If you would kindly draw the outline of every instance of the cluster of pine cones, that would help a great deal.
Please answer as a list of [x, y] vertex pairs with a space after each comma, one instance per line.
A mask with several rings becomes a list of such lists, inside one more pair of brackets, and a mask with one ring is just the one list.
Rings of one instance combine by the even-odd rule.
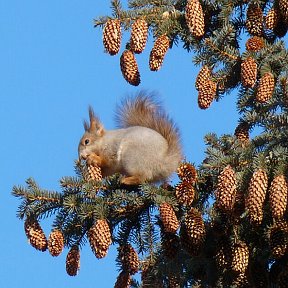
[[[148, 25], [145, 19], [138, 18], [132, 25], [131, 34], [129, 45], [129, 49], [126, 49], [122, 54], [120, 58], [120, 65], [121, 71], [125, 80], [132, 85], [137, 86], [140, 84], [140, 75], [135, 55], [142, 53], [145, 48], [147, 40], [148, 34]], [[103, 31], [103, 42], [105, 49], [110, 55], [114, 55], [118, 53], [120, 49], [121, 43], [121, 25], [120, 20], [116, 19], [111, 19], [106, 22]], [[164, 34], [157, 38], [151, 51], [149, 61], [149, 66], [151, 71], [155, 71], [159, 70], [162, 65], [165, 55], [168, 50], [170, 43], [168, 36]]]
[[[277, 37], [283, 37], [287, 33], [288, 27], [288, 2], [284, 0], [275, 1], [274, 6], [264, 15], [263, 11], [259, 4], [250, 3], [247, 9], [246, 20], [246, 28], [250, 35], [250, 37], [246, 43], [246, 56], [241, 61], [241, 84], [246, 88], [252, 88], [257, 85], [255, 99], [259, 103], [264, 103], [270, 100], [273, 94], [275, 85], [275, 77], [269, 68], [262, 69], [260, 74], [259, 69], [255, 56], [257, 56], [257, 52], [265, 47], [265, 36], [273, 35]], [[196, 80], [196, 88], [198, 91], [198, 104], [201, 109], [207, 109], [215, 98], [217, 90], [216, 80], [211, 78], [211, 70], [205, 64], [200, 70]]]
[[[191, 206], [195, 197], [195, 186], [197, 179], [197, 172], [195, 168], [191, 163], [183, 162], [178, 168], [177, 172], [180, 182], [176, 185], [175, 194], [178, 204], [188, 207], [188, 211], [183, 219], [182, 223], [178, 220], [177, 215], [172, 205], [166, 202], [160, 203], [159, 210], [160, 218], [162, 225], [161, 238], [162, 236], [162, 245], [164, 252], [169, 259], [174, 258], [180, 246], [184, 247], [187, 252], [192, 255], [198, 255], [206, 236], [206, 232], [204, 223], [201, 212], [196, 208]], [[176, 234], [180, 226], [180, 231], [179, 236]]]
[[[121, 71], [125, 80], [132, 85], [137, 86], [140, 84], [140, 75], [136, 59], [134, 54], [140, 54], [145, 49], [149, 28], [145, 18], [139, 18], [132, 24], [131, 33], [129, 44], [129, 49], [126, 49], [122, 54], [120, 58], [120, 65]], [[192, 35], [196, 38], [201, 38], [204, 34], [204, 15], [201, 4], [198, 0], [188, 1], [186, 8], [185, 17], [187, 25]], [[121, 33], [121, 24], [119, 19], [111, 19], [106, 22], [103, 31], [103, 43], [106, 51], [111, 55], [116, 55], [120, 50], [122, 34]], [[149, 67], [151, 71], [158, 71], [161, 67], [163, 63], [165, 55], [170, 47], [170, 39], [165, 33], [156, 38], [154, 45], [150, 53], [149, 60]]]
[[[238, 223], [246, 210], [248, 220], [255, 229], [260, 228], [264, 217], [264, 209], [270, 208], [268, 217], [273, 218], [273, 224], [267, 230], [271, 259], [278, 260], [288, 253], [288, 224], [285, 218], [287, 212], [288, 196], [288, 187], [287, 180], [283, 174], [276, 174], [269, 185], [267, 171], [263, 168], [258, 169], [251, 175], [246, 195], [242, 195], [238, 189], [236, 173], [231, 165], [227, 165], [219, 174], [215, 193], [216, 199], [213, 208], [220, 214], [231, 218], [234, 223]], [[164, 202], [159, 205], [159, 218], [161, 222], [161, 245], [166, 257], [172, 260], [178, 253], [179, 249], [183, 248], [192, 256], [198, 256], [205, 241], [207, 232], [201, 211], [194, 207], [196, 186], [198, 179], [197, 172], [194, 166], [188, 162], [182, 162], [178, 168], [177, 173], [180, 181], [175, 187], [175, 197], [178, 204], [187, 208], [185, 214], [179, 217], [176, 206], [171, 203]], [[251, 247], [242, 240], [232, 241], [226, 234], [225, 229], [219, 233], [224, 236], [218, 237], [217, 251], [215, 251], [215, 259], [219, 268], [231, 271], [237, 276], [233, 281], [233, 285], [239, 285], [247, 282], [247, 268], [253, 266], [250, 259]], [[54, 229], [47, 240], [45, 235], [37, 220], [31, 217], [26, 219], [24, 226], [29, 243], [38, 250], [43, 251], [48, 250], [52, 256], [59, 256], [63, 250], [65, 241], [61, 229]], [[118, 247], [121, 270], [114, 287], [130, 287], [131, 281], [131, 276], [138, 272], [141, 265], [143, 284], [146, 280], [145, 274], [150, 280], [149, 267], [145, 270], [145, 265], [140, 263], [137, 253], [130, 243], [124, 243]], [[109, 225], [106, 219], [97, 219], [86, 234], [92, 251], [98, 259], [105, 257], [112, 242], [112, 237]], [[80, 250], [78, 245], [73, 245], [68, 252], [66, 259], [66, 270], [69, 276], [77, 275], [80, 265]], [[277, 275], [277, 280], [286, 279], [286, 275]], [[211, 227], [217, 232], [217, 225], [213, 222]], [[178, 284], [170, 287], [178, 287]], [[176, 283], [176, 279], [172, 279]]]
[[[287, 210], [288, 196], [288, 186], [286, 177], [282, 174], [276, 175], [268, 188], [268, 177], [266, 171], [260, 168], [254, 172], [250, 180], [247, 194], [244, 200], [249, 219], [252, 225], [261, 225], [263, 218], [263, 214], [265, 199], [268, 199], [271, 217], [277, 221], [284, 221], [283, 218]], [[235, 202], [241, 200], [237, 198], [237, 189], [236, 174], [233, 168], [229, 164], [219, 173], [216, 191], [215, 193], [216, 197], [215, 207], [222, 212], [226, 214], [231, 214], [233, 211]]]
[[[214, 207], [218, 212], [234, 219], [234, 223], [241, 221], [240, 219], [246, 212], [253, 229], [262, 229], [261, 225], [263, 221], [264, 213], [264, 208], [267, 213], [265, 217], [271, 217], [274, 223], [267, 230], [267, 238], [269, 242], [270, 255], [271, 259], [279, 259], [288, 253], [288, 224], [285, 219], [285, 215], [287, 211], [288, 195], [288, 191], [287, 180], [283, 174], [279, 174], [274, 177], [269, 186], [268, 176], [265, 169], [259, 168], [252, 174], [248, 188], [247, 195], [241, 195], [241, 192], [237, 190], [236, 174], [233, 168], [228, 164], [220, 173], [218, 177], [218, 181], [215, 194], [216, 196]], [[217, 262], [220, 268], [228, 268], [233, 271], [238, 272], [239, 276], [238, 280], [245, 281], [246, 270], [249, 262], [249, 249], [247, 243], [240, 241], [234, 243], [230, 243], [225, 236], [219, 243], [219, 249], [216, 256]]]
[[[246, 46], [246, 51], [256, 53], [265, 47], [265, 35], [272, 33], [278, 37], [282, 37], [286, 34], [288, 26], [288, 5], [286, 0], [280, 0], [264, 15], [260, 5], [254, 3], [248, 4], [246, 19], [246, 28], [251, 36], [247, 41]], [[132, 25], [130, 39], [128, 47], [122, 54], [120, 58], [120, 65], [121, 71], [125, 80], [132, 85], [137, 86], [141, 83], [140, 75], [135, 55], [141, 53], [145, 48], [147, 40], [148, 30], [148, 24], [144, 18], [139, 18]], [[272, 96], [274, 91], [275, 81], [273, 72], [268, 69], [261, 69], [261, 74], [256, 60], [250, 53], [245, 53], [248, 55], [241, 59], [241, 82], [244, 88], [253, 88], [257, 83], [256, 100], [260, 103], [266, 103]], [[213, 76], [212, 69], [205, 65], [201, 69], [196, 80], [196, 88], [198, 92], [198, 104], [201, 109], [207, 109], [211, 104], [215, 98], [217, 91], [217, 81]], [[200, 40], [205, 35], [205, 21], [203, 9], [199, 0], [188, 0], [185, 9], [185, 18], [187, 26], [192, 36]], [[119, 19], [111, 19], [106, 22], [103, 31], [103, 43], [106, 51], [111, 55], [115, 55], [120, 51], [121, 41], [121, 23]], [[149, 66], [151, 71], [156, 71], [160, 69], [163, 63], [165, 55], [169, 48], [170, 44], [170, 40], [166, 33], [156, 38], [149, 59]]]

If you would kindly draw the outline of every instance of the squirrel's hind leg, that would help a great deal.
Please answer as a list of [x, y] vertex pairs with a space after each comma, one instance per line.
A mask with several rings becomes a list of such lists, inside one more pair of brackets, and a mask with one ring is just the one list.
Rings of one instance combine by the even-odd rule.
[[127, 185], [138, 185], [144, 182], [142, 178], [136, 175], [132, 176], [125, 176], [121, 179], [121, 183]]

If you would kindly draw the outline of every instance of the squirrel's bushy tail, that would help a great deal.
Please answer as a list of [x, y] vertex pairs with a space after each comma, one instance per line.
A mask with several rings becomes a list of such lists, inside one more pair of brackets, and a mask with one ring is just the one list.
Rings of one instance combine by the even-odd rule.
[[146, 127], [152, 129], [156, 131], [160, 134], [167, 140], [168, 144], [168, 152], [171, 156], [179, 159], [179, 162], [182, 157], [182, 151], [180, 141], [180, 134], [178, 129], [173, 121], [167, 114], [163, 109], [160, 104], [155, 98], [154, 94], [149, 94], [145, 92], [141, 91], [136, 97], [128, 97], [123, 100], [121, 105], [117, 106], [116, 113], [116, 121], [119, 128], [125, 128], [133, 126], [141, 126]]

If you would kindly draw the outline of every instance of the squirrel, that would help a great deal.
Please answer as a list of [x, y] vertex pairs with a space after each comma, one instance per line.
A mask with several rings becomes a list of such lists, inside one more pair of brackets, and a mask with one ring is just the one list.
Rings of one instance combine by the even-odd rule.
[[89, 115], [90, 123], [84, 120], [84, 126], [85, 132], [81, 139], [78, 147], [79, 159], [85, 159], [87, 164], [98, 165], [101, 169], [103, 177], [112, 175], [117, 172], [122, 175], [120, 182], [126, 185], [138, 185], [146, 182], [150, 183], [165, 182], [177, 168], [182, 159], [182, 148], [180, 142], [180, 135], [179, 130], [152, 94], [148, 95], [142, 91], [134, 97], [126, 97], [116, 108], [116, 122], [119, 126], [114, 130], [105, 130], [99, 119], [94, 113], [93, 109], [89, 106]]

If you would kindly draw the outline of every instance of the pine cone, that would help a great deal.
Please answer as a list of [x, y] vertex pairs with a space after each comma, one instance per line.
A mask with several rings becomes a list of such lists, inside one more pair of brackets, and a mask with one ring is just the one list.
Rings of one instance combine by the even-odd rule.
[[274, 224], [269, 230], [269, 241], [270, 247], [273, 257], [277, 259], [281, 257], [288, 252], [288, 225], [285, 221]]
[[284, 21], [284, 22], [288, 23], [288, 4], [287, 0], [279, 0], [278, 2], [279, 8], [279, 10]]
[[189, 255], [194, 256], [198, 255], [200, 250], [201, 244], [199, 245], [195, 245], [195, 244], [191, 238], [190, 238], [188, 233], [187, 228], [185, 225], [181, 225], [180, 232], [180, 239], [181, 247], [182, 247], [186, 250]]
[[259, 169], [254, 172], [250, 181], [248, 191], [248, 195], [246, 201], [246, 205], [248, 212], [249, 217], [251, 222], [257, 224], [261, 224], [263, 217], [263, 209], [264, 201], [265, 199], [268, 186], [268, 178], [266, 173], [263, 169]]
[[105, 257], [112, 242], [111, 238], [111, 234], [109, 226], [106, 220], [104, 219], [98, 219], [93, 226], [89, 229], [88, 234], [88, 239], [92, 250], [95, 255], [98, 259]]
[[204, 109], [205, 109], [209, 108], [216, 95], [217, 85], [216, 83], [211, 80], [207, 80], [205, 84], [201, 87], [198, 93], [198, 104], [199, 108]]
[[250, 142], [249, 141], [249, 126], [247, 122], [241, 122], [236, 128], [234, 134], [238, 140], [244, 143]]
[[248, 7], [247, 12], [246, 28], [251, 35], [259, 36], [263, 35], [262, 34], [263, 13], [261, 8], [259, 5], [250, 3]]
[[191, 163], [187, 162], [184, 162], [180, 164], [177, 170], [177, 174], [179, 178], [183, 181], [188, 182], [192, 184], [194, 184], [197, 180], [197, 171], [193, 165]]
[[73, 245], [67, 255], [66, 260], [66, 271], [69, 276], [76, 276], [80, 268], [80, 253], [79, 248], [77, 245]]
[[286, 179], [284, 175], [277, 175], [273, 180], [269, 189], [269, 198], [270, 206], [273, 218], [278, 219], [282, 218], [286, 210], [287, 206], [287, 184]]
[[234, 244], [232, 248], [232, 260], [231, 267], [232, 271], [234, 271], [240, 273], [244, 273], [246, 270], [248, 266], [249, 258], [249, 250], [247, 245], [243, 242], [239, 242], [239, 243]]
[[122, 271], [118, 276], [116, 282], [114, 286], [114, 288], [129, 288], [131, 283], [131, 277], [129, 273]]
[[256, 52], [262, 49], [265, 45], [264, 41], [262, 37], [255, 36], [251, 36], [247, 41], [245, 45], [247, 50], [247, 51], [251, 51]]
[[195, 208], [192, 207], [188, 212], [185, 218], [185, 225], [188, 237], [189, 237], [193, 245], [197, 246], [201, 246], [204, 241], [206, 233], [204, 222], [200, 211], [199, 211]]
[[183, 181], [176, 185], [175, 190], [175, 196], [180, 204], [185, 205], [191, 205], [194, 199], [195, 194], [195, 190], [193, 186], [190, 182]]
[[246, 273], [236, 273], [236, 276], [235, 274], [232, 280], [231, 284], [232, 285], [228, 287], [246, 288], [251, 287], [249, 284], [249, 283]]
[[48, 249], [51, 255], [54, 256], [59, 256], [63, 250], [64, 248], [64, 237], [61, 231], [57, 229], [55, 229], [50, 233], [48, 241]]
[[123, 271], [127, 272], [130, 274], [135, 274], [137, 271], [138, 273], [139, 265], [139, 261], [137, 252], [134, 249], [130, 244], [126, 244], [119, 247], [119, 259], [121, 260]]
[[288, 26], [287, 22], [285, 22], [281, 14], [278, 21], [278, 22], [276, 26], [273, 31], [276, 36], [280, 37], [280, 38], [285, 36], [287, 32], [288, 28]]
[[204, 65], [200, 70], [196, 78], [195, 86], [198, 91], [202, 89], [202, 88], [206, 83], [208, 81], [211, 79], [211, 72], [210, 68], [206, 65]]
[[235, 172], [231, 166], [227, 165], [218, 176], [218, 181], [216, 191], [216, 203], [215, 203], [217, 208], [226, 213], [231, 212], [233, 208], [235, 200], [236, 194], [236, 176]]
[[166, 287], [171, 288], [178, 288], [182, 287], [180, 285], [180, 280], [178, 275], [176, 275], [170, 274], [172, 275], [168, 275], [168, 286]]
[[150, 70], [153, 71], [158, 71], [161, 67], [163, 63], [164, 57], [169, 48], [170, 42], [170, 41], [167, 35], [163, 35], [157, 38], [152, 49], [150, 53], [149, 64]]
[[87, 174], [85, 178], [87, 178], [84, 180], [91, 181], [101, 181], [102, 179], [102, 172], [100, 167], [98, 166], [97, 166], [90, 164], [91, 165], [87, 165]]
[[268, 12], [265, 18], [265, 25], [266, 29], [273, 30], [277, 27], [280, 17], [279, 10], [277, 8], [273, 7], [268, 11]]
[[143, 19], [137, 19], [132, 25], [131, 35], [130, 42], [130, 47], [131, 51], [137, 54], [141, 53], [145, 48], [147, 40], [148, 32], [148, 26], [147, 22]]
[[274, 90], [275, 82], [273, 74], [269, 72], [266, 72], [261, 78], [259, 82], [259, 83], [256, 95], [256, 101], [263, 103], [267, 102], [272, 97]]
[[39, 223], [36, 218], [32, 218], [32, 217], [26, 219], [24, 225], [25, 232], [29, 242], [31, 245], [32, 246], [38, 250], [43, 251], [45, 251], [47, 248], [47, 240], [45, 235]]
[[232, 249], [230, 244], [226, 238], [221, 238], [217, 246], [219, 250], [217, 252], [215, 256], [216, 263], [219, 268], [224, 270], [231, 267], [232, 259]]
[[179, 250], [180, 243], [179, 242], [179, 237], [173, 233], [168, 233], [164, 232], [160, 235], [162, 236], [161, 238], [162, 248], [164, 251], [165, 256], [170, 259], [174, 259], [177, 254]]
[[134, 86], [138, 86], [140, 83], [140, 75], [137, 64], [136, 59], [132, 51], [128, 50], [125, 50], [122, 54], [120, 58], [120, 66], [122, 74], [125, 80], [130, 84]]
[[254, 58], [250, 57], [249, 57], [242, 61], [241, 66], [241, 82], [243, 86], [249, 88], [253, 87], [256, 82], [257, 78], [257, 64]]
[[186, 23], [192, 35], [197, 38], [201, 38], [204, 35], [205, 31], [204, 15], [202, 7], [199, 1], [197, 0], [188, 0], [186, 5], [185, 14]]
[[115, 55], [119, 52], [121, 43], [121, 30], [120, 21], [117, 19], [111, 19], [106, 22], [106, 23], [103, 30], [103, 43], [106, 51], [111, 55]]
[[172, 233], [176, 233], [176, 232], [179, 227], [179, 222], [175, 213], [172, 206], [168, 203], [165, 202], [161, 204], [159, 208], [160, 214], [160, 218], [163, 224], [164, 230], [166, 232]]

